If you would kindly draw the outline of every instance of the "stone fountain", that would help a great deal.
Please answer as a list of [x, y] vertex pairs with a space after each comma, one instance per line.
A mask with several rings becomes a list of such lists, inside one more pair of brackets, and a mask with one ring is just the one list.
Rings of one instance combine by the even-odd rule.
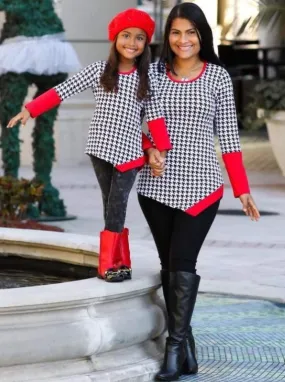
[[[153, 250], [143, 248], [138, 242], [131, 245], [133, 256], [133, 280], [117, 284], [106, 283], [94, 277], [90, 277], [80, 280], [43, 285], [5, 289], [0, 289], [0, 382], [8, 382], [43, 381], [47, 382], [136, 381], [151, 381], [162, 357], [161, 341], [165, 327], [165, 320], [162, 301], [158, 292], [160, 285], [159, 273], [153, 270], [157, 257]], [[43, 261], [43, 268], [54, 261], [92, 269], [97, 266], [99, 238], [65, 233], [46, 232], [10, 229], [0, 229], [0, 251], [3, 256], [16, 256], [22, 259], [35, 259]]]

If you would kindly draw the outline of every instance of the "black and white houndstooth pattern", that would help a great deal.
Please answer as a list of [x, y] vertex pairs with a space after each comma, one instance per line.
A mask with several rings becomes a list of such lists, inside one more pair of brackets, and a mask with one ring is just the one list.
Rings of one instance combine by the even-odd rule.
[[145, 115], [147, 121], [158, 119], [163, 117], [157, 95], [157, 79], [151, 71], [149, 74], [151, 91], [152, 97], [146, 101], [137, 101], [137, 91], [139, 80], [138, 72], [134, 71], [128, 74], [119, 74], [118, 92], [107, 93], [100, 85], [100, 78], [106, 65], [106, 61], [99, 61], [90, 65], [55, 88], [62, 101], [63, 100], [87, 89], [91, 88], [95, 98], [96, 105], [93, 117], [91, 121], [86, 149], [86, 153], [100, 158], [115, 165], [123, 164], [143, 156], [142, 145], [142, 116]]
[[231, 79], [226, 70], [219, 66], [208, 63], [204, 72], [199, 78], [191, 82], [176, 82], [169, 78], [165, 70], [161, 74], [157, 70], [157, 64], [153, 65], [152, 69], [159, 79], [159, 95], [173, 149], [167, 153], [165, 174], [161, 177], [151, 177], [149, 166], [145, 166], [140, 173], [137, 189], [139, 193], [163, 203], [171, 207], [186, 210], [218, 189], [223, 183], [222, 173], [217, 158], [214, 143], [214, 125], [218, 135], [222, 152], [228, 153], [241, 151], [240, 147], [235, 104]]

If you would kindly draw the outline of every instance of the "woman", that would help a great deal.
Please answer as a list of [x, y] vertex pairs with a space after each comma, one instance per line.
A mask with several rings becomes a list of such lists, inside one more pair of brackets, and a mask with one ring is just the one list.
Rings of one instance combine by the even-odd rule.
[[214, 145], [214, 128], [218, 134], [224, 162], [233, 188], [234, 196], [240, 198], [245, 213], [253, 220], [259, 220], [259, 212], [250, 194], [246, 173], [243, 164], [238, 132], [236, 113], [231, 79], [214, 52], [212, 31], [201, 9], [193, 3], [184, 3], [174, 7], [168, 17], [165, 29], [165, 39], [160, 62], [154, 66], [159, 82], [159, 94], [173, 148], [167, 155], [165, 162], [161, 158], [166, 156], [164, 152], [160, 153], [149, 141], [143, 146], [149, 157], [149, 165], [141, 171], [138, 184], [138, 196], [140, 205], [153, 235], [160, 258], [162, 285], [168, 313], [168, 333], [164, 361], [161, 369], [155, 379], [162, 381], [177, 380], [182, 373], [194, 374], [199, 370], [195, 356], [195, 344], [190, 324], [201, 277], [196, 274], [196, 261], [202, 245], [215, 218], [223, 192], [223, 180]]

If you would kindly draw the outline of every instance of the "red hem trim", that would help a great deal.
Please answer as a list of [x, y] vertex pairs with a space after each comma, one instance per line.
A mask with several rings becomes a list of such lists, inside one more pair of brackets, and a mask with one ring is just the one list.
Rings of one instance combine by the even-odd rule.
[[216, 202], [223, 197], [224, 185], [222, 185], [222, 186], [205, 198], [186, 210], [185, 211], [186, 213], [191, 215], [192, 216], [196, 216], [199, 214], [211, 205]]
[[186, 83], [186, 84], [197, 80], [202, 76], [205, 71], [207, 66], [207, 62], [204, 62], [203, 68], [202, 69], [200, 73], [194, 78], [190, 80], [186, 81], [182, 81], [174, 78], [171, 73], [169, 69], [167, 72], [167, 75], [170, 79], [171, 81], [181, 83]]
[[142, 167], [146, 164], [146, 160], [145, 156], [143, 156], [141, 157], [136, 159], [129, 162], [118, 165], [115, 166], [115, 167], [118, 171], [123, 172], [140, 167]]
[[134, 67], [129, 71], [128, 72], [118, 71], [118, 74], [127, 75], [131, 74], [136, 71], [136, 69], [138, 68]]

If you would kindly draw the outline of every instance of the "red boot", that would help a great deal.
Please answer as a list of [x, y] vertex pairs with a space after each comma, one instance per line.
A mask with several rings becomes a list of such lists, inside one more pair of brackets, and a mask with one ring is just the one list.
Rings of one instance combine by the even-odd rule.
[[129, 237], [129, 230], [126, 228], [124, 228], [120, 235], [121, 236], [120, 241], [119, 248], [120, 246], [120, 261], [118, 264], [120, 273], [124, 276], [124, 280], [130, 280], [132, 277], [131, 260], [130, 255], [129, 240], [128, 235]]
[[119, 250], [120, 240], [120, 234], [115, 232], [107, 231], [109, 230], [105, 230], [100, 233], [100, 249], [99, 258], [98, 277], [108, 282], [120, 282], [124, 280], [123, 274], [115, 267], [115, 259]]

